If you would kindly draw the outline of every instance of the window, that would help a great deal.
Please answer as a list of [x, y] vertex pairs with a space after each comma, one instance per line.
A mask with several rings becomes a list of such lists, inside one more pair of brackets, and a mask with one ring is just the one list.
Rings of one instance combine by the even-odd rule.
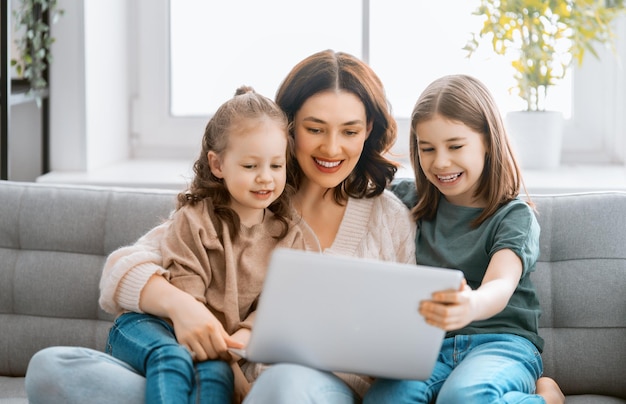
[[[138, 157], [195, 156], [203, 128], [212, 111], [232, 95], [236, 87], [242, 84], [251, 85], [259, 92], [272, 98], [280, 82], [295, 63], [313, 52], [328, 48], [349, 52], [368, 61], [383, 81], [399, 125], [398, 149], [405, 150], [408, 145], [408, 117], [418, 95], [429, 82], [444, 74], [467, 73], [482, 79], [491, 90], [503, 113], [523, 108], [523, 103], [507, 91], [515, 84], [507, 61], [491, 53], [486, 45], [469, 60], [462, 49], [470, 35], [480, 27], [480, 18], [471, 15], [477, 4], [466, 0], [451, 0], [444, 2], [409, 2], [401, 0], [323, 0], [295, 2], [287, 0], [243, 0], [235, 2], [209, 2], [201, 0], [140, 0], [136, 12], [138, 40], [138, 85], [133, 118], [135, 153]], [[570, 119], [566, 127], [566, 149], [576, 158], [605, 162], [619, 159], [613, 147], [621, 142], [616, 133], [620, 126], [618, 112], [624, 109], [624, 100], [610, 79], [618, 74], [618, 62], [609, 54], [602, 57], [611, 63], [596, 63], [590, 58], [585, 61], [585, 69], [575, 70], [550, 94], [551, 108], [561, 110]]]
[[306, 3], [287, 0], [215, 2], [203, 0], [177, 0], [170, 2], [171, 68], [171, 115], [176, 116], [208, 116], [233, 94], [236, 88], [243, 84], [251, 85], [258, 92], [272, 98], [281, 81], [298, 61], [324, 47], [345, 50], [353, 54], [361, 54], [362, 36], [361, 0], [319, 0], [307, 7], [298, 6]]

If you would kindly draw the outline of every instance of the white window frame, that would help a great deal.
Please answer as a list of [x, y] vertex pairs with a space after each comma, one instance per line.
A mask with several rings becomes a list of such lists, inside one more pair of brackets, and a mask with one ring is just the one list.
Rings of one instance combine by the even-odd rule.
[[[187, 118], [171, 117], [169, 110], [169, 0], [139, 0], [128, 3], [131, 8], [129, 22], [130, 34], [136, 38], [130, 47], [131, 59], [136, 59], [134, 64], [131, 107], [131, 141], [132, 155], [137, 158], [195, 158], [207, 117], [191, 117]], [[572, 118], [566, 122], [562, 163], [623, 164], [626, 151], [626, 97], [626, 80], [620, 60], [626, 62], [626, 17], [622, 17], [617, 24], [619, 38], [617, 59], [608, 51], [600, 50], [602, 63], [589, 56], [581, 68], [574, 67]], [[408, 133], [408, 118], [398, 118], [400, 134]], [[368, 37], [364, 33], [364, 48], [367, 48]], [[399, 144], [400, 150], [405, 150], [405, 145]], [[400, 136], [399, 143], [406, 139]], [[367, 49], [363, 53], [367, 58]]]

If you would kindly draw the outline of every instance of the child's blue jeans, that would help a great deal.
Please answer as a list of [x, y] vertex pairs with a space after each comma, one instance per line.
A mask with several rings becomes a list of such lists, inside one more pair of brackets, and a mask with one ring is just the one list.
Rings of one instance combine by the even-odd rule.
[[145, 403], [192, 403], [197, 402], [231, 404], [234, 388], [234, 377], [229, 364], [220, 360], [212, 360], [194, 363], [189, 351], [177, 342], [172, 325], [162, 319], [152, 315], [136, 313], [126, 313], [116, 319], [109, 333], [107, 345], [107, 352], [130, 365], [138, 372], [146, 377], [146, 386]]
[[364, 404], [377, 403], [440, 403], [451, 404], [455, 403], [474, 404], [501, 403], [546, 403], [543, 398], [534, 394], [537, 379], [543, 374], [543, 365], [540, 353], [534, 345], [525, 338], [509, 334], [479, 334], [477, 335], [461, 335], [445, 339], [431, 377], [425, 381], [378, 379], [369, 390], [364, 399]]

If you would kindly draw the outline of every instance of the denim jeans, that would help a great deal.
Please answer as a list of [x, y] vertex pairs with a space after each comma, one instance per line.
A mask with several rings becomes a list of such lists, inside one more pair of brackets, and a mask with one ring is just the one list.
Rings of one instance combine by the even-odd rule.
[[320, 403], [329, 404], [354, 404], [358, 402], [356, 395], [340, 378], [331, 373], [295, 364], [277, 364], [269, 367], [257, 378], [243, 404], [316, 404]]
[[431, 377], [425, 381], [379, 379], [371, 387], [364, 400], [364, 404], [395, 403], [439, 403], [452, 404], [456, 403], [471, 404], [504, 403], [546, 403], [543, 398], [534, 394], [537, 379], [543, 374], [543, 366], [540, 353], [530, 341], [522, 337], [508, 334], [480, 334], [478, 335], [461, 335], [445, 339]]
[[128, 364], [146, 378], [145, 399], [146, 403], [217, 403], [230, 404], [233, 396], [234, 386], [234, 377], [229, 364], [219, 360], [212, 360], [194, 363], [189, 351], [177, 341], [172, 326], [162, 319], [148, 314], [126, 313], [116, 319], [110, 331], [107, 346], [107, 352]]
[[127, 404], [141, 404], [145, 402], [145, 378], [139, 374], [127, 364], [103, 352], [92, 349], [80, 347], [55, 346], [41, 349], [30, 360], [25, 378], [25, 386], [30, 404], [47, 404], [52, 403], [75, 404], [108, 404], [112, 403]]

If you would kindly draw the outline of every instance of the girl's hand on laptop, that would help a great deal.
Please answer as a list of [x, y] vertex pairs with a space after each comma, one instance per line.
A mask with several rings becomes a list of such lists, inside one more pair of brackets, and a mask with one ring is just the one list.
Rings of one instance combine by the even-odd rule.
[[509, 249], [504, 248], [493, 254], [480, 285], [476, 290], [472, 290], [464, 280], [459, 291], [444, 291], [433, 293], [432, 300], [422, 302], [420, 306], [420, 312], [425, 318], [428, 323], [448, 331], [459, 329], [476, 320], [482, 320], [490, 318], [503, 310], [517, 287], [522, 273], [522, 262], [516, 253]]
[[419, 311], [425, 319], [427, 323], [447, 331], [459, 329], [473, 321], [473, 308], [472, 289], [467, 284], [465, 278], [458, 290], [446, 290], [433, 293], [432, 300], [422, 301], [420, 304]]

